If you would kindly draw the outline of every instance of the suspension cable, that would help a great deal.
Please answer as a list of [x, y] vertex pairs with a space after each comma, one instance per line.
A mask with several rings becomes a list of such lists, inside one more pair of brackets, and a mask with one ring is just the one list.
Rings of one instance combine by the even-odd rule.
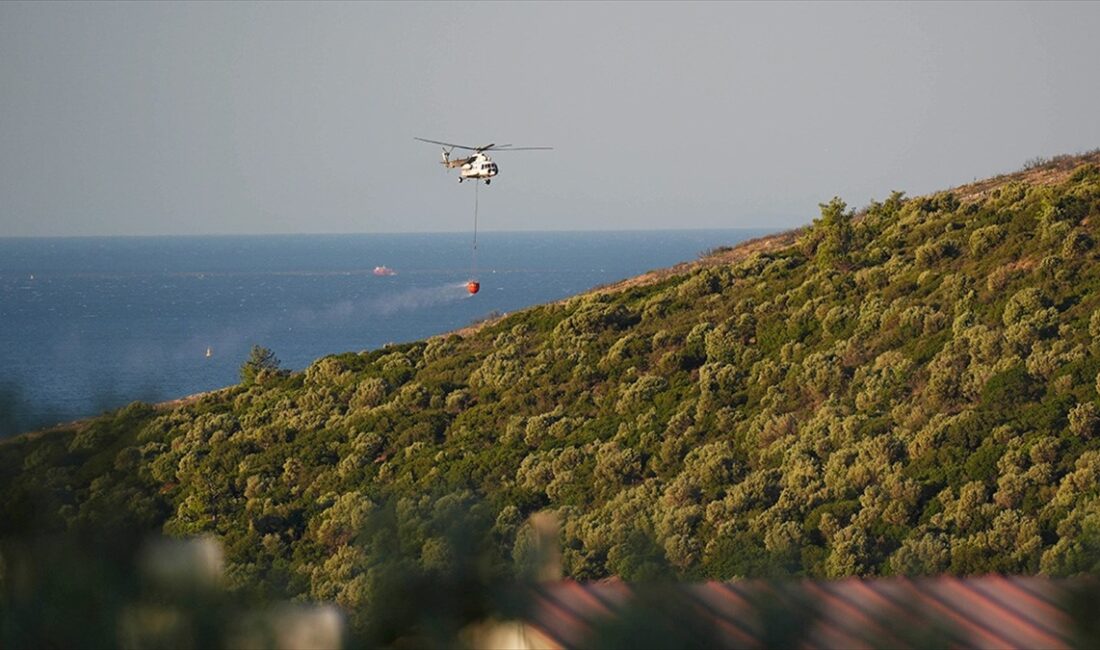
[[472, 271], [471, 280], [477, 280], [477, 253], [478, 249], [477, 242], [478, 215], [479, 203], [479, 190], [480, 182], [475, 178], [475, 200], [474, 221], [473, 232], [472, 255]]

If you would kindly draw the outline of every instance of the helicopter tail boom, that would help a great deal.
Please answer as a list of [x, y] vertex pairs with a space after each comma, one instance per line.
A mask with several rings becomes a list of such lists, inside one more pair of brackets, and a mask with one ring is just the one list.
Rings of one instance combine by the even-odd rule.
[[463, 165], [472, 161], [474, 157], [462, 157], [455, 159], [450, 159], [451, 150], [444, 148], [442, 152], [442, 157], [441, 164], [448, 168], [448, 169], [461, 167]]

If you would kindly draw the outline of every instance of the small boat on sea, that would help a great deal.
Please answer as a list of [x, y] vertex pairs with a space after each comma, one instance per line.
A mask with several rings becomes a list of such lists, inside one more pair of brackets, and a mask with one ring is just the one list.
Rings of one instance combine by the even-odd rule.
[[211, 358], [213, 353], [212, 354], [212, 349], [211, 347], [207, 347], [205, 354], [206, 359], [207, 358]]
[[392, 276], [397, 274], [396, 271], [383, 265], [381, 266], [375, 266], [373, 273], [376, 276]]

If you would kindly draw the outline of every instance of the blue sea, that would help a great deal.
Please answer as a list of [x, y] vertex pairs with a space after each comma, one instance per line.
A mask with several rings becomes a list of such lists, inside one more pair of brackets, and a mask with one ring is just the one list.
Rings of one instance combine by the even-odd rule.
[[[405, 342], [461, 328], [487, 316], [555, 300], [650, 270], [693, 259], [705, 250], [763, 235], [767, 230], [719, 230], [543, 233], [484, 233], [479, 236], [476, 270], [473, 265], [470, 235], [454, 233], [418, 234], [79, 238], [0, 238], [0, 436], [96, 414], [137, 400], [164, 401], [238, 382], [238, 369], [255, 343], [272, 349], [285, 368], [300, 369], [326, 354], [377, 348], [391, 342]], [[470, 297], [464, 284], [475, 275], [482, 285], [479, 294]], [[395, 275], [375, 276], [376, 266], [387, 266]]]

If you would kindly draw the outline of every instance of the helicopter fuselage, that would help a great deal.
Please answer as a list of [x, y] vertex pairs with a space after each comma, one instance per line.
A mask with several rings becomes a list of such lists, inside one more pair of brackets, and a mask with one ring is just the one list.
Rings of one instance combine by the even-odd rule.
[[498, 174], [498, 165], [483, 153], [479, 152], [472, 156], [458, 159], [450, 159], [446, 150], [443, 156], [443, 164], [449, 168], [459, 168], [459, 182], [467, 179], [484, 180], [488, 183], [490, 179]]

